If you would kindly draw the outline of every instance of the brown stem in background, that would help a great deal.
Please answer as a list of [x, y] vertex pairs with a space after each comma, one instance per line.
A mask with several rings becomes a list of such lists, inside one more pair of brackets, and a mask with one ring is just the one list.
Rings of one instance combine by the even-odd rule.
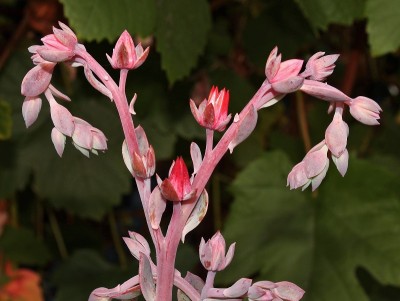
[[64, 260], [68, 258], [68, 253], [63, 236], [60, 229], [58, 221], [53, 211], [49, 208], [48, 207], [47, 211], [51, 229], [53, 233], [61, 258]]
[[347, 95], [350, 95], [352, 91], [355, 81], [359, 65], [360, 59], [361, 54], [359, 50], [355, 49], [350, 52], [350, 53], [346, 67], [344, 78], [342, 84], [341, 90]]
[[297, 113], [299, 126], [306, 154], [311, 148], [311, 141], [307, 120], [306, 111], [304, 101], [304, 97], [302, 93], [303, 92], [297, 91], [295, 95], [296, 101]]
[[113, 211], [111, 211], [108, 215], [108, 219], [113, 242], [116, 251], [119, 259], [120, 265], [123, 269], [127, 267], [127, 260], [123, 247], [122, 247], [120, 235], [119, 235], [117, 227], [116, 219]]

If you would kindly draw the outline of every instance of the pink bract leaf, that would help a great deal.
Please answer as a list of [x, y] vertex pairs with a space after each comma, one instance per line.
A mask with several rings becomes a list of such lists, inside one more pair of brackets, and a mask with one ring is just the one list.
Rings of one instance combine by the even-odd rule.
[[140, 256], [140, 252], [150, 257], [150, 247], [148, 243], [145, 238], [138, 233], [131, 231], [130, 230], [129, 235], [131, 237], [123, 237], [124, 242], [125, 242], [129, 249], [132, 255], [138, 260], [139, 260]]
[[303, 161], [294, 166], [292, 170], [289, 174], [287, 180], [287, 184], [290, 188], [291, 189], [296, 189], [306, 184], [309, 180], [309, 179], [306, 174], [305, 169], [305, 165]]
[[46, 62], [48, 63], [42, 63], [38, 65], [33, 68], [27, 73], [23, 79], [21, 86], [21, 94], [25, 96], [31, 97], [35, 97], [39, 95], [45, 91], [49, 85], [52, 75], [53, 70], [55, 65], [55, 63]]
[[66, 101], [71, 101], [71, 99], [66, 95], [61, 92], [52, 85], [50, 83], [49, 88], [50, 90], [53, 95]]
[[301, 69], [303, 64], [303, 60], [295, 59], [290, 59], [292, 60], [287, 60], [281, 63], [278, 71], [276, 75], [273, 79], [272, 82], [276, 82], [284, 80], [298, 75]]
[[[326, 164], [323, 170], [317, 175], [313, 178], [311, 179], [311, 183], [312, 191], [313, 191], [318, 188], [322, 181], [325, 177], [329, 167], [329, 161], [327, 158], [326, 163]], [[303, 189], [304, 190], [306, 187], [303, 188]]]
[[332, 156], [332, 159], [338, 170], [340, 174], [344, 177], [347, 171], [348, 167], [349, 154], [346, 148], [343, 153], [339, 156], [341, 157]]
[[360, 96], [350, 102], [350, 112], [353, 117], [360, 122], [369, 125], [379, 125], [380, 113], [382, 110], [380, 106], [376, 102], [369, 98]]
[[[75, 35], [72, 31], [68, 30], [67, 31], [58, 29], [54, 27], [53, 28], [53, 32], [58, 41], [65, 46], [70, 49], [73, 50], [75, 46], [77, 43], [77, 39]], [[63, 27], [65, 28], [66, 26], [64, 25]]]
[[293, 76], [278, 82], [273, 82], [271, 85], [274, 90], [279, 93], [288, 94], [286, 93], [291, 93], [298, 90], [302, 85], [304, 80], [305, 79], [299, 76]]
[[198, 276], [189, 272], [188, 271], [184, 279], [190, 284], [191, 284], [194, 289], [200, 294], [205, 284], [203, 280]]
[[237, 298], [242, 296], [246, 294], [251, 285], [252, 281], [252, 279], [244, 278], [242, 278], [237, 281], [231, 286], [223, 291], [223, 293], [226, 297], [231, 298]]
[[305, 291], [296, 285], [290, 282], [284, 281], [280, 282], [275, 283], [278, 286], [271, 291], [280, 298], [284, 300], [291, 301], [299, 301], [303, 296], [305, 292]]
[[140, 290], [139, 279], [138, 275], [136, 275], [123, 283], [123, 284], [115, 286], [115, 288], [109, 289], [103, 287], [95, 289], [91, 294], [88, 301], [108, 301], [112, 299], [130, 300], [133, 299], [141, 294]]
[[61, 158], [65, 147], [66, 137], [65, 135], [55, 128], [53, 128], [51, 134], [51, 138], [57, 153]]
[[182, 232], [182, 236], [181, 239], [184, 244], [185, 237], [187, 233], [188, 233], [197, 227], [206, 215], [208, 207], [209, 199], [207, 191], [204, 189], [190, 215], [186, 223]]
[[50, 49], [43, 47], [45, 48], [41, 48], [37, 49], [37, 53], [46, 61], [56, 63], [66, 61], [70, 59], [74, 56], [74, 52], [73, 51], [65, 50], [60, 50]]
[[76, 149], [82, 153], [82, 154], [88, 158], [90, 158], [90, 151], [87, 149], [80, 146], [73, 142], [72, 143]]
[[91, 127], [92, 137], [92, 148], [97, 150], [101, 150], [102, 151], [107, 150], [107, 139], [104, 134], [103, 132], [96, 128]]
[[238, 120], [237, 122], [239, 123], [237, 132], [233, 140], [230, 142], [228, 147], [230, 151], [230, 153], [232, 153], [234, 148], [239, 144], [242, 142], [252, 133], [256, 126], [258, 116], [257, 111], [253, 105], [251, 105], [250, 109], [246, 115], [242, 120]]
[[194, 142], [192, 142], [190, 146], [190, 151], [191, 157], [193, 164], [193, 175], [197, 174], [198, 171], [202, 163], [202, 156], [201, 151], [198, 145]]
[[343, 102], [350, 102], [351, 100], [352, 99], [339, 90], [331, 86], [326, 83], [322, 83], [318, 81], [309, 80], [305, 79], [302, 86], [301, 86], [300, 90], [308, 94], [318, 98], [324, 100], [332, 102], [332, 101]]
[[93, 73], [87, 65], [84, 65], [84, 72], [85, 76], [90, 84], [97, 90], [101, 93], [109, 98], [112, 102], [113, 98], [111, 91], [96, 78], [93, 74]]
[[27, 128], [31, 126], [37, 119], [39, 113], [41, 109], [42, 103], [42, 102], [41, 98], [37, 97], [26, 97], [23, 103], [22, 108], [22, 112], [25, 123]]
[[135, 93], [131, 101], [130, 102], [129, 107], [129, 111], [132, 115], [136, 115], [136, 113], [134, 109], [134, 105], [137, 99], [137, 94]]
[[60, 105], [54, 101], [50, 103], [50, 111], [52, 120], [55, 127], [62, 133], [67, 136], [71, 137], [73, 134], [75, 126], [74, 122], [74, 118], [70, 112], [64, 107]]
[[140, 155], [142, 155], [146, 154], [149, 148], [149, 145], [147, 137], [144, 130], [141, 126], [139, 126], [135, 128], [135, 132], [139, 149]]
[[156, 301], [155, 296], [156, 298], [156, 289], [152, 273], [150, 262], [148, 258], [145, 254], [141, 253], [140, 255], [139, 266], [139, 275], [140, 285], [141, 291], [146, 301]]
[[166, 201], [163, 197], [161, 193], [159, 186], [155, 187], [150, 196], [149, 201], [148, 209], [149, 211], [149, 218], [153, 229], [158, 229], [163, 214], [166, 208]]
[[126, 142], [124, 139], [122, 146], [122, 152], [123, 160], [126, 166], [130, 172], [132, 174], [133, 174], [132, 163], [127, 146]]

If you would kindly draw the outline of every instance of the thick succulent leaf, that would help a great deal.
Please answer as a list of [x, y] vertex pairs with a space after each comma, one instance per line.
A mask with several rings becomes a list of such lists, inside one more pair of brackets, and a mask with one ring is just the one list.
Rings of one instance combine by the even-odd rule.
[[146, 255], [142, 253], [141, 253], [140, 257], [139, 268], [139, 275], [141, 291], [146, 301], [155, 301], [156, 288], [152, 273], [150, 262]]
[[207, 39], [207, 34], [211, 26], [211, 19], [209, 6], [206, 0], [191, 1], [189, 6], [186, 0], [177, 0], [173, 1], [159, 1], [158, 8], [158, 15], [156, 28], [157, 50], [161, 53], [162, 67], [166, 72], [168, 78], [171, 83], [186, 76], [195, 65], [199, 56], [203, 52]]
[[[106, 38], [109, 42], [116, 40], [125, 29], [133, 35], [138, 34], [142, 36], [148, 36], [153, 32], [156, 19], [156, 6], [154, 0], [137, 0], [133, 1], [127, 0], [119, 0], [117, 3], [112, 0], [98, 0], [90, 1], [68, 0], [62, 0], [64, 11], [73, 29], [76, 29], [79, 37], [88, 40], [95, 40], [100, 41]], [[113, 20], [111, 22], [106, 20]]]
[[239, 175], [231, 187], [235, 198], [224, 232], [226, 240], [237, 240], [235, 256], [228, 270], [220, 273], [219, 279], [230, 283], [239, 277], [258, 274], [260, 279], [275, 281], [288, 280], [306, 290], [304, 300], [349, 300], [367, 301], [368, 299], [356, 276], [356, 269], [361, 266], [368, 271], [382, 284], [400, 285], [400, 242], [398, 238], [400, 234], [400, 191], [398, 185], [398, 171], [368, 161], [351, 158], [347, 175], [343, 179], [333, 168], [319, 190], [317, 198], [313, 198], [305, 192], [289, 191], [285, 186], [286, 177], [291, 165], [286, 156], [278, 152], [272, 152], [266, 154], [253, 162]]

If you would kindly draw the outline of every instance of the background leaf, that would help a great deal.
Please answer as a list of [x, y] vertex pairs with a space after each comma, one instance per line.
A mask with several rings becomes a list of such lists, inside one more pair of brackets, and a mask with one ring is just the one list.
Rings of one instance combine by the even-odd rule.
[[[73, 28], [77, 30], [78, 37], [82, 39], [99, 41], [106, 39], [110, 42], [114, 41], [126, 29], [132, 35], [137, 34], [143, 37], [150, 35], [154, 30], [156, 18], [156, 8], [154, 0], [137, 0], [133, 1], [127, 0], [117, 0], [119, 1], [107, 0], [81, 1], [79, 0], [60, 0], [64, 7], [64, 11]], [[109, 23], [107, 20], [113, 20]]]
[[[227, 242], [238, 241], [234, 260], [221, 279], [226, 282], [245, 276], [256, 275], [260, 278], [274, 281], [289, 280], [301, 286], [307, 291], [305, 300], [331, 300], [332, 295], [341, 300], [368, 300], [356, 276], [356, 268], [361, 267], [366, 269], [379, 281], [384, 284], [400, 285], [400, 242], [397, 238], [400, 231], [400, 192], [398, 188], [387, 192], [386, 187], [395, 187], [398, 180], [398, 174], [367, 161], [351, 158], [349, 172], [343, 180], [332, 167], [328, 178], [323, 182], [316, 198], [311, 198], [307, 193], [287, 190], [284, 186], [291, 165], [283, 153], [273, 152], [265, 155], [248, 166], [237, 178], [232, 186], [235, 200], [224, 230]], [[251, 224], [252, 231], [246, 231]]]
[[5, 231], [0, 238], [0, 251], [2, 255], [6, 259], [18, 264], [31, 265], [38, 265], [42, 266], [46, 264], [51, 259], [51, 255], [44, 242], [37, 239], [34, 234], [32, 230], [28, 229], [20, 228], [18, 229], [10, 227], [6, 227]]
[[211, 18], [208, 5], [205, 0], [191, 1], [189, 6], [187, 1], [183, 0], [175, 0], [173, 1], [159, 1], [158, 7], [157, 26], [155, 35], [157, 39], [157, 50], [161, 53], [162, 59], [162, 68], [166, 71], [168, 79], [171, 83], [186, 76], [195, 65], [206, 44], [208, 31], [211, 27]]
[[395, 0], [368, 0], [365, 13], [368, 21], [367, 26], [367, 30], [369, 37], [369, 41], [371, 48], [372, 55], [376, 56], [385, 54], [389, 52], [396, 51], [400, 45], [400, 32], [394, 29], [400, 27], [400, 20], [398, 17], [400, 13], [400, 3]]
[[295, 0], [303, 12], [304, 15], [310, 23], [315, 32], [319, 29], [326, 30], [329, 24], [334, 23], [346, 25], [350, 25], [355, 20], [363, 17], [364, 9], [366, 0], [337, 0], [333, 1], [329, 0]]

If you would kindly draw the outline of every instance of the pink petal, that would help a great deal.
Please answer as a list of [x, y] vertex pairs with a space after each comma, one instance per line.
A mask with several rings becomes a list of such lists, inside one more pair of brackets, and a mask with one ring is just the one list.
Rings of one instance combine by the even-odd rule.
[[135, 128], [135, 133], [137, 140], [140, 155], [142, 155], [142, 156], [146, 154], [149, 148], [149, 144], [144, 129], [140, 126], [139, 126]]
[[41, 98], [37, 97], [26, 97], [23, 103], [22, 108], [22, 112], [25, 123], [27, 128], [31, 126], [37, 119], [39, 113], [41, 109], [42, 102]]
[[303, 161], [304, 163], [305, 172], [308, 178], [312, 178], [316, 176], [322, 172], [329, 161], [327, 157], [327, 154], [328, 148], [325, 144], [318, 150], [310, 150], [305, 157]]
[[318, 188], [324, 178], [325, 178], [327, 171], [329, 167], [329, 160], [326, 160], [326, 164], [323, 170], [316, 176], [311, 180], [312, 191], [313, 191], [317, 188]]
[[126, 166], [130, 172], [132, 174], [133, 174], [132, 163], [127, 146], [126, 142], [124, 139], [122, 146], [122, 152], [123, 160]]
[[56, 63], [58, 62], [62, 62], [68, 60], [74, 56], [74, 52], [69, 50], [58, 50], [43, 48], [37, 50], [37, 52], [43, 59], [47, 61]]
[[303, 64], [303, 60], [293, 59], [282, 62], [280, 65], [279, 71], [273, 79], [272, 82], [276, 82], [284, 80], [298, 75], [301, 69]]
[[347, 171], [348, 167], [349, 154], [346, 148], [343, 153], [338, 157], [332, 156], [332, 159], [338, 170], [340, 174], [344, 177]]
[[49, 85], [52, 75], [55, 64], [49, 62], [47, 63], [42, 63], [36, 66], [29, 71], [25, 76], [22, 82], [21, 87], [21, 94], [25, 96], [32, 97], [38, 96], [46, 90]]
[[92, 137], [92, 148], [96, 150], [100, 150], [103, 151], [107, 150], [107, 139], [104, 134], [103, 132], [96, 128], [91, 127]]
[[305, 291], [296, 285], [290, 282], [284, 281], [280, 282], [276, 282], [277, 288], [273, 289], [273, 293], [277, 295], [280, 298], [289, 301], [299, 301], [303, 296], [305, 292]]
[[91, 127], [85, 124], [77, 122], [75, 122], [74, 132], [73, 133], [72, 138], [75, 144], [81, 147], [89, 150], [92, 149], [92, 136]]
[[296, 189], [304, 185], [308, 182], [309, 179], [306, 174], [305, 169], [305, 165], [303, 161], [294, 166], [292, 170], [289, 174], [287, 180], [287, 185], [289, 185], [290, 189]]
[[73, 50], [76, 44], [77, 44], [77, 40], [76, 36], [69, 31], [60, 30], [60, 29], [53, 27], [53, 32], [58, 41], [65, 46], [70, 49]]
[[64, 107], [55, 102], [51, 102], [50, 105], [50, 111], [52, 120], [55, 127], [62, 133], [67, 136], [71, 137], [74, 131], [75, 126], [74, 121], [74, 119], [71, 113]]
[[65, 147], [66, 137], [65, 135], [55, 128], [53, 128], [51, 134], [51, 138], [57, 153], [61, 158]]

